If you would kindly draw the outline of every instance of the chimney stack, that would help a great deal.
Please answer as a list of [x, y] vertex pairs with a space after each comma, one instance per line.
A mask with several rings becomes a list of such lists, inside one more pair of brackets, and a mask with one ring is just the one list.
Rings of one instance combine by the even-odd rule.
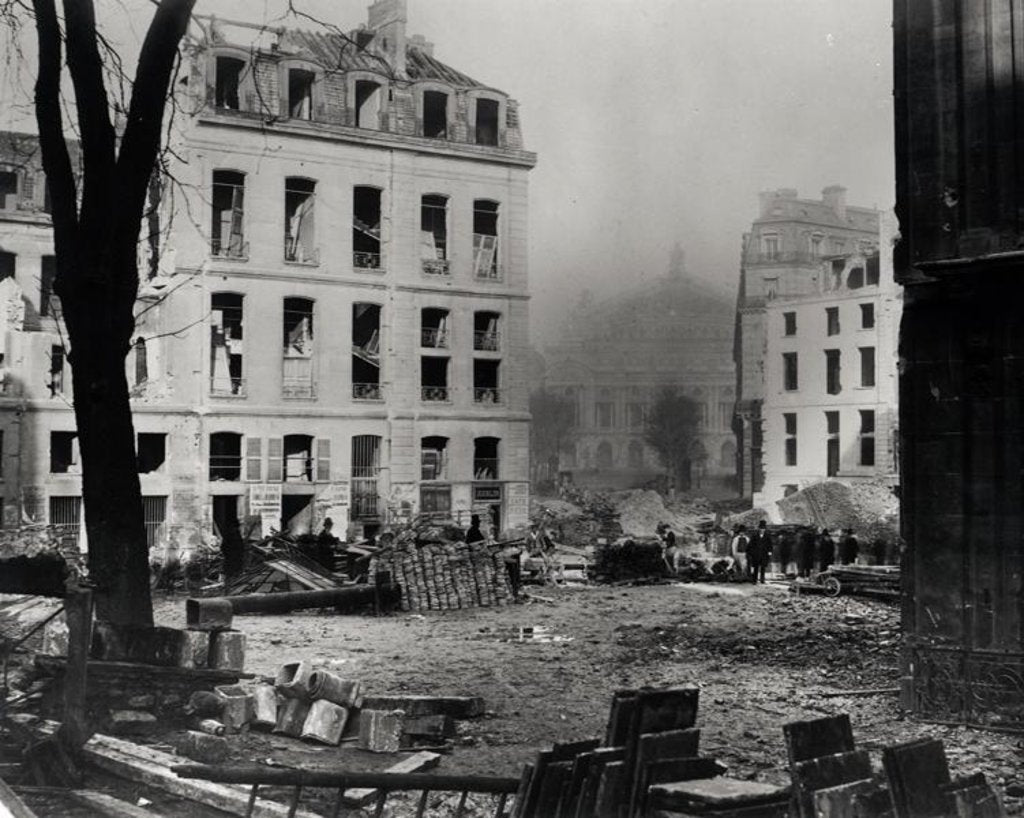
[[368, 28], [374, 32], [376, 45], [386, 56], [395, 73], [400, 77], [404, 77], [406, 73], [406, 38], [407, 4], [406, 0], [376, 0], [368, 8]]
[[839, 185], [832, 185], [823, 189], [822, 194], [822, 199], [825, 204], [831, 208], [838, 218], [842, 219], [846, 219], [846, 188]]

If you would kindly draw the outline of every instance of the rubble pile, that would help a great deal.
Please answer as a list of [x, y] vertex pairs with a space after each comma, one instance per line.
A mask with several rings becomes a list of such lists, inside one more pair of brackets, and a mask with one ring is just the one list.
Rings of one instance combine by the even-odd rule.
[[655, 535], [658, 524], [663, 523], [677, 533], [694, 533], [701, 527], [714, 522], [714, 512], [710, 504], [702, 498], [688, 500], [680, 499], [666, 503], [662, 495], [656, 491], [647, 488], [611, 493], [610, 499], [618, 513], [624, 534], [636, 536], [648, 536]]
[[660, 540], [653, 538], [628, 538], [611, 543], [597, 546], [595, 552], [594, 575], [599, 582], [615, 582], [664, 577], [668, 575], [668, 567], [664, 559]]
[[387, 572], [401, 588], [400, 606], [403, 611], [444, 610], [505, 605], [511, 597], [499, 544], [479, 542], [469, 545], [464, 542], [448, 540], [444, 529], [431, 528], [419, 531], [412, 529], [399, 533], [393, 543], [382, 546], [370, 560], [369, 579], [372, 584], [380, 572]]
[[611, 542], [621, 537], [623, 532], [615, 506], [605, 494], [571, 487], [564, 490], [562, 500], [538, 500], [532, 511], [533, 518], [542, 520], [556, 542], [582, 548], [605, 542]]

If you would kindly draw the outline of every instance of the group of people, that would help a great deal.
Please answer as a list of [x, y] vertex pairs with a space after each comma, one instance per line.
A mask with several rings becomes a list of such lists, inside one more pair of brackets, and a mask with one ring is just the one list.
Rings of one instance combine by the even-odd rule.
[[825, 571], [838, 560], [841, 564], [848, 565], [856, 562], [860, 551], [860, 546], [852, 528], [845, 528], [838, 543], [828, 528], [816, 529], [807, 526], [799, 534], [792, 528], [784, 529], [776, 541], [768, 530], [766, 521], [761, 520], [753, 534], [748, 534], [746, 526], [741, 524], [734, 527], [730, 548], [730, 554], [736, 575], [751, 582], [764, 582], [767, 568], [775, 555], [782, 573], [789, 574], [791, 565], [795, 567], [794, 573], [800, 577], [809, 578], [812, 573]]

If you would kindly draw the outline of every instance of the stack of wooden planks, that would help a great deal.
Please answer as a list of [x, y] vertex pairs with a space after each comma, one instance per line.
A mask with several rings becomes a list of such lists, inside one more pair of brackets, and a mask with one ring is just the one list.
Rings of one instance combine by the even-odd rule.
[[499, 544], [452, 542], [420, 544], [411, 540], [382, 547], [371, 560], [369, 578], [372, 583], [380, 572], [389, 573], [393, 582], [401, 587], [401, 607], [402, 611], [437, 610], [498, 606], [507, 604], [511, 596]]

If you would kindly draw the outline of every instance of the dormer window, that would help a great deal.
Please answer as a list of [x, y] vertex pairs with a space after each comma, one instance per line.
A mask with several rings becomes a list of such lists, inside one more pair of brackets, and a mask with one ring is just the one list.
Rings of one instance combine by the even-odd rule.
[[437, 91], [425, 91], [423, 95], [423, 133], [425, 137], [443, 139], [447, 138], [448, 112], [448, 94]]
[[311, 71], [299, 69], [289, 69], [288, 74], [288, 112], [290, 117], [294, 119], [310, 120], [314, 118], [313, 92], [316, 75]]
[[242, 76], [246, 66], [243, 60], [232, 57], [221, 56], [216, 58], [215, 97], [214, 102], [216, 107], [231, 110], [241, 110], [240, 99], [240, 92]]
[[0, 172], [0, 209], [7, 210], [14, 210], [17, 204], [18, 188], [18, 176], [16, 172], [12, 170], [4, 170]]
[[499, 111], [499, 103], [495, 100], [484, 98], [477, 98], [476, 103], [475, 136], [476, 145], [497, 146], [499, 142], [498, 133]]
[[382, 87], [380, 83], [368, 80], [356, 80], [354, 89], [355, 103], [355, 121], [356, 127], [376, 130], [380, 128], [380, 119]]

